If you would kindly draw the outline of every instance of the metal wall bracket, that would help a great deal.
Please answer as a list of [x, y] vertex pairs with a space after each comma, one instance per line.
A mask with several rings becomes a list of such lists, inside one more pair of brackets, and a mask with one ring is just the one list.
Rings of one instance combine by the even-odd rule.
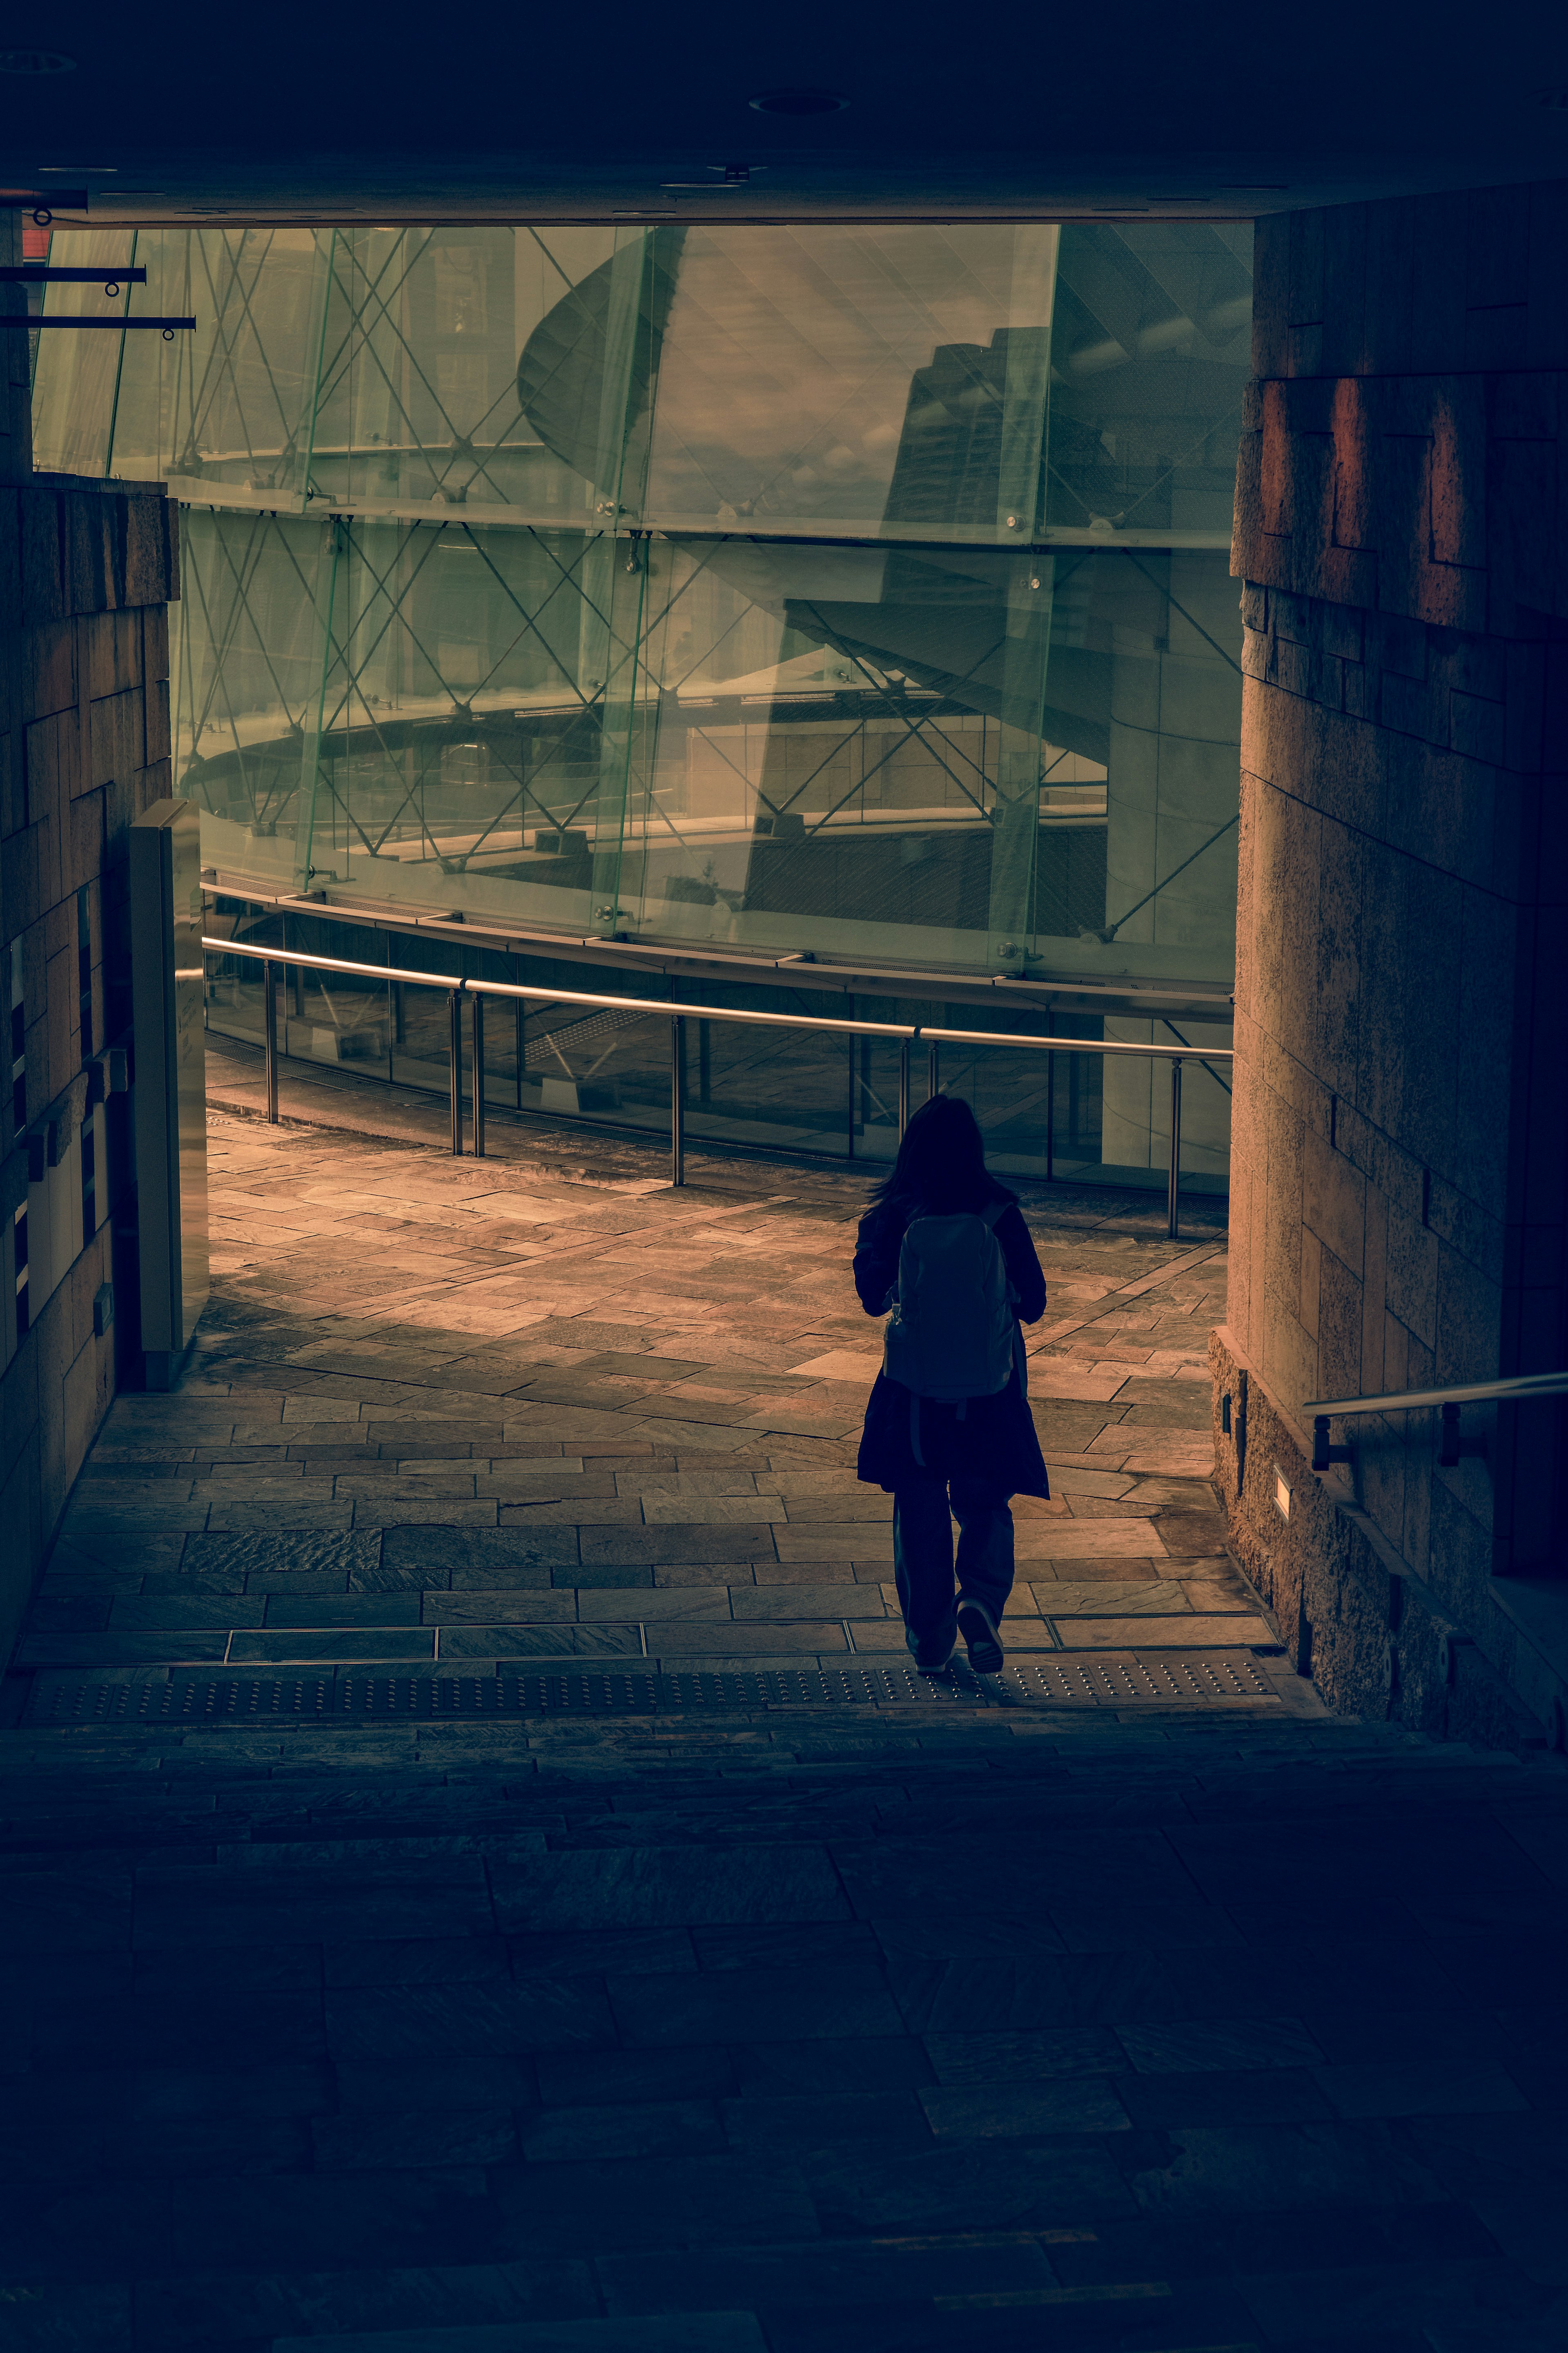
[[1441, 1428], [1438, 1461], [1439, 1468], [1458, 1468], [1460, 1457], [1459, 1430], [1460, 1406], [1458, 1402], [1445, 1403], [1441, 1409]]
[[25, 262], [19, 265], [0, 266], [0, 283], [42, 284], [59, 283], [90, 283], [116, 289], [123, 283], [146, 283], [147, 271], [144, 266], [121, 268], [51, 267], [37, 262]]
[[102, 316], [37, 316], [26, 313], [0, 314], [0, 328], [31, 332], [58, 331], [74, 332], [100, 331], [114, 332], [159, 330], [167, 340], [173, 340], [176, 331], [192, 331], [196, 327], [195, 316], [126, 316], [116, 314]]
[[1319, 1473], [1325, 1472], [1334, 1463], [1353, 1461], [1354, 1448], [1348, 1444], [1337, 1446], [1330, 1444], [1330, 1419], [1326, 1414], [1313, 1418], [1313, 1449], [1310, 1466], [1313, 1472]]
[[11, 189], [0, 194], [0, 209], [30, 211], [35, 225], [48, 226], [57, 209], [85, 212], [89, 210], [89, 192], [87, 188], [59, 188], [49, 191]]

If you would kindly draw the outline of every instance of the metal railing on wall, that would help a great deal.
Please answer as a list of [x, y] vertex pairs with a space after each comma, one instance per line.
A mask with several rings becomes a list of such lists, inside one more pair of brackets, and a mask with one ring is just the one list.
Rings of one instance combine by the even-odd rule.
[[927, 1049], [928, 1095], [940, 1092], [940, 1055], [943, 1045], [1016, 1050], [1047, 1056], [1047, 1170], [1051, 1173], [1055, 1057], [1059, 1054], [1134, 1059], [1168, 1065], [1170, 1075], [1170, 1155], [1167, 1180], [1167, 1232], [1178, 1238], [1183, 1068], [1189, 1061], [1204, 1066], [1234, 1061], [1234, 1050], [1038, 1037], [811, 1015], [710, 1007], [677, 1008], [668, 1001], [485, 980], [246, 944], [203, 935], [202, 946], [209, 955], [240, 958], [262, 965], [266, 1118], [279, 1121], [277, 1008], [278, 977], [292, 967], [446, 991], [448, 998], [449, 1113], [452, 1153], [464, 1152], [462, 1005], [469, 1000], [474, 1081], [471, 1095], [472, 1152], [485, 1155], [484, 1008], [487, 999], [578, 1008], [667, 1019], [669, 1027], [671, 1184], [685, 1182], [685, 1030], [687, 1020], [870, 1038], [900, 1045], [898, 1134], [902, 1136], [910, 1116], [911, 1052], [921, 1044]]
[[1426, 1389], [1306, 1401], [1300, 1410], [1311, 1419], [1313, 1433], [1312, 1471], [1321, 1473], [1336, 1463], [1354, 1461], [1354, 1443], [1331, 1444], [1331, 1419], [1350, 1419], [1436, 1409], [1440, 1413], [1439, 1468], [1457, 1468], [1460, 1460], [1460, 1408], [1465, 1404], [1521, 1403], [1532, 1399], [1568, 1396], [1568, 1371], [1450, 1385]]

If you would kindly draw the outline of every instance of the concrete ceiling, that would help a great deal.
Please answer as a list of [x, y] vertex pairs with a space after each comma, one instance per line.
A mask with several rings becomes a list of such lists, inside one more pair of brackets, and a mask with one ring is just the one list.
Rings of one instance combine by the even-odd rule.
[[[201, 10], [84, 0], [66, 12], [28, 16], [31, 40], [75, 60], [72, 71], [0, 74], [0, 181], [10, 190], [88, 187], [89, 221], [761, 218], [1225, 216], [1568, 174], [1568, 21], [1561, 12], [1481, 12], [1466, 0], [1325, 0], [1310, 10], [1217, 0], [1196, 12], [1147, 0], [1069, 11], [1024, 0], [973, 10], [856, 1], [795, 14], [696, 0], [658, 11], [623, 5], [533, 12], [481, 0], [461, 11], [329, 10], [297, 0]], [[754, 92], [823, 86], [849, 101], [834, 114], [784, 119], [750, 107]], [[721, 167], [737, 163], [752, 176], [726, 187]]]

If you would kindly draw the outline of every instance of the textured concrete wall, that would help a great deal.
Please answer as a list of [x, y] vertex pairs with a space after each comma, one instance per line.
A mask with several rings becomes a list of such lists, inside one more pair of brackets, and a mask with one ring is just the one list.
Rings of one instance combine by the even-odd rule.
[[[116, 1348], [135, 1338], [135, 1250], [125, 1237], [132, 1185], [126, 1055], [110, 1051], [131, 1020], [125, 832], [134, 817], [170, 790], [167, 601], [176, 592], [174, 515], [159, 490], [32, 476], [27, 423], [27, 336], [12, 332], [0, 338], [6, 375], [0, 451], [0, 1017], [5, 1043], [0, 1089], [0, 1655], [8, 1655], [37, 1572], [82, 1459], [114, 1392]], [[16, 216], [0, 215], [0, 258], [14, 240]], [[115, 1292], [116, 1317], [105, 1322], [104, 1285]], [[0, 289], [0, 300], [20, 303], [20, 290]]]
[[[1302, 1401], [1568, 1366], [1564, 1243], [1568, 1128], [1568, 185], [1281, 216], [1258, 227], [1255, 375], [1240, 454], [1233, 570], [1243, 582], [1244, 691], [1231, 1297], [1216, 1357], [1216, 1441], [1237, 1542], [1284, 1618], [1314, 1611], [1313, 1671], [1358, 1706], [1378, 1691], [1393, 1712], [1434, 1720], [1424, 1669], [1400, 1684], [1396, 1579], [1449, 1667], [1465, 1644], [1538, 1715], [1563, 1688], [1521, 1661], [1510, 1579], [1549, 1577], [1568, 1566], [1561, 1407], [1467, 1409], [1458, 1468], [1439, 1468], [1433, 1413], [1361, 1424], [1353, 1470], [1320, 1486], [1300, 1458]], [[1248, 1470], [1217, 1419], [1245, 1370], [1250, 1382]], [[1289, 1524], [1275, 1499], [1275, 1455], [1295, 1496]], [[1356, 1509], [1323, 1517], [1335, 1493]]]

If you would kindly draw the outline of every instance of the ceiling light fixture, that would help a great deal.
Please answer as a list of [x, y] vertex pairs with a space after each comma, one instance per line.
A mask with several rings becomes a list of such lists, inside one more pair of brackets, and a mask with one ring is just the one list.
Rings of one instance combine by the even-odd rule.
[[39, 77], [63, 74], [76, 70], [77, 62], [73, 58], [50, 50], [32, 48], [16, 48], [0, 51], [0, 73]]
[[699, 182], [694, 181], [661, 183], [660, 187], [667, 190], [700, 190], [705, 193], [715, 193], [744, 187], [749, 184], [753, 173], [765, 171], [767, 167], [742, 163], [724, 164], [707, 166], [709, 173], [721, 176]]
[[795, 117], [830, 114], [845, 111], [851, 101], [842, 95], [819, 87], [772, 89], [751, 96], [746, 102], [752, 110], [769, 114]]

